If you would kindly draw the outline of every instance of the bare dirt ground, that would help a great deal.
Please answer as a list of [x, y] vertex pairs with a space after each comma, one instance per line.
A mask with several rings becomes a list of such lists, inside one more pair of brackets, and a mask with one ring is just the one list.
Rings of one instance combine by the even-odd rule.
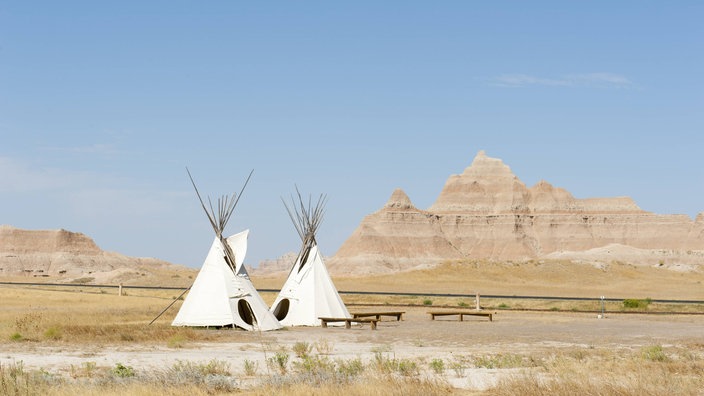
[[[266, 357], [285, 348], [290, 354], [295, 343], [306, 342], [314, 344], [332, 359], [361, 359], [369, 362], [376, 353], [382, 352], [399, 359], [412, 359], [422, 363], [438, 358], [448, 362], [465, 357], [507, 353], [529, 356], [543, 356], [560, 351], [591, 349], [639, 349], [651, 345], [673, 346], [702, 345], [704, 341], [704, 315], [652, 315], [607, 313], [606, 318], [598, 319], [596, 314], [555, 312], [534, 313], [528, 312], [498, 311], [490, 323], [486, 318], [472, 317], [460, 322], [452, 317], [441, 318], [431, 322], [426, 307], [389, 307], [384, 310], [406, 310], [405, 319], [399, 322], [385, 317], [374, 332], [367, 326], [324, 328], [299, 327], [266, 333], [246, 332], [238, 330], [201, 330], [216, 332], [230, 331], [232, 335], [225, 342], [187, 343], [178, 348], [156, 345], [117, 344], [113, 345], [84, 345], [73, 343], [0, 343], [0, 365], [22, 361], [25, 367], [43, 369], [51, 372], [68, 373], [74, 368], [87, 364], [112, 367], [119, 363], [133, 367], [137, 370], [154, 369], [169, 366], [179, 361], [208, 361], [215, 359], [227, 361], [235, 373], [243, 374], [245, 360], [257, 362], [260, 372], [266, 372]], [[463, 371], [460, 375], [446, 374], [447, 379], [453, 386], [471, 391], [481, 391], [493, 386], [500, 379], [511, 374], [512, 369], [472, 368]], [[377, 311], [380, 307], [354, 307], [353, 311]]]

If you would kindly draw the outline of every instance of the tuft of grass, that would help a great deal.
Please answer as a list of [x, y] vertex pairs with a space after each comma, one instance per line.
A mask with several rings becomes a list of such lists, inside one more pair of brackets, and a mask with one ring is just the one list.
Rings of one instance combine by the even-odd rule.
[[225, 361], [215, 359], [202, 363], [178, 360], [172, 367], [170, 371], [173, 373], [182, 373], [195, 372], [201, 376], [216, 375], [229, 376], [231, 375], [229, 363]]
[[300, 358], [304, 358], [308, 356], [309, 356], [312, 351], [313, 347], [314, 346], [310, 344], [307, 342], [303, 341], [301, 342], [297, 342], [293, 345], [292, 350], [296, 356], [296, 357]]
[[502, 354], [490, 355], [475, 357], [473, 361], [474, 365], [479, 368], [498, 369], [525, 367], [522, 356], [514, 354], [508, 353], [506, 354]]
[[187, 341], [185, 336], [181, 334], [176, 334], [172, 336], [167, 340], [167, 346], [170, 348], [183, 348]]
[[452, 369], [455, 374], [456, 378], [460, 378], [464, 377], [466, 368], [465, 364], [461, 361], [455, 360], [457, 361], [453, 361], [450, 365], [451, 370]]
[[258, 363], [247, 359], [245, 359], [244, 362], [244, 374], [251, 377], [256, 375], [258, 368]]
[[344, 376], [349, 377], [356, 377], [362, 374], [365, 370], [365, 365], [359, 357], [355, 359], [347, 360], [340, 360], [336, 362], [337, 371]]
[[14, 342], [21, 341], [24, 339], [22, 335], [18, 332], [15, 332], [11, 334], [9, 338], [10, 338], [11, 341], [16, 341]]
[[332, 353], [333, 349], [333, 345], [329, 340], [325, 339], [320, 339], [314, 343], [314, 347], [317, 353], [320, 354], [328, 354]]
[[384, 374], [388, 374], [394, 372], [397, 366], [397, 362], [396, 359], [385, 354], [381, 351], [377, 350], [378, 351], [374, 351], [374, 359], [372, 362], [372, 367], [378, 372]]
[[428, 306], [432, 305], [433, 303], [434, 302], [430, 299], [424, 299], [423, 301], [423, 305]]
[[312, 356], [307, 355], [299, 361], [293, 363], [293, 367], [297, 373], [306, 374], [310, 374], [318, 377], [331, 374], [335, 372], [335, 364], [325, 356], [322, 357], [318, 355]]
[[63, 334], [62, 329], [58, 326], [51, 326], [45, 330], [43, 334], [45, 339], [57, 341], [61, 339]]
[[70, 367], [70, 374], [71, 378], [75, 379], [80, 378], [93, 378], [97, 376], [98, 370], [97, 363], [90, 361], [84, 363], [79, 367], [72, 365]]

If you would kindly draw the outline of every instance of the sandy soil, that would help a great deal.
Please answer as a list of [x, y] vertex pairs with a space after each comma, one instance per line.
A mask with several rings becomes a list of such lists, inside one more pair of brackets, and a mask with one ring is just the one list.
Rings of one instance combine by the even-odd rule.
[[[600, 348], [626, 348], [635, 349], [651, 345], [687, 345], [704, 343], [704, 315], [663, 315], [607, 314], [606, 318], [598, 319], [595, 314], [545, 312], [543, 313], [498, 311], [491, 323], [485, 318], [473, 317], [461, 322], [448, 317], [431, 321], [426, 308], [404, 308], [406, 314], [403, 321], [385, 318], [374, 332], [366, 325], [347, 329], [338, 327], [325, 329], [300, 327], [265, 333], [250, 333], [237, 330], [219, 330], [233, 332], [232, 342], [221, 343], [187, 344], [183, 348], [137, 345], [132, 346], [102, 345], [83, 346], [58, 343], [54, 344], [4, 344], [0, 356], [0, 364], [22, 361], [26, 367], [66, 373], [70, 371], [71, 366], [80, 367], [87, 362], [93, 362], [99, 366], [112, 367], [120, 363], [142, 370], [165, 368], [180, 360], [204, 362], [214, 359], [227, 361], [235, 373], [242, 374], [245, 359], [258, 362], [260, 374], [266, 370], [266, 349], [269, 357], [282, 347], [290, 348], [297, 342], [320, 342], [330, 346], [330, 358], [372, 360], [375, 351], [383, 351], [397, 358], [409, 358], [427, 362], [438, 357], [447, 361], [463, 356], [507, 353], [543, 355], [559, 349]], [[503, 376], [510, 374], [511, 370], [467, 369], [463, 377], [446, 376], [455, 387], [476, 390], [481, 390], [491, 386]], [[357, 308], [353, 311], [378, 310], [378, 308]]]

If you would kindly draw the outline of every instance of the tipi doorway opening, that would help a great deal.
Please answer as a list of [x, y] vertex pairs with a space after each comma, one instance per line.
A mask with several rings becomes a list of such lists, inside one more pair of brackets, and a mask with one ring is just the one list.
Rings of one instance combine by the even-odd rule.
[[284, 319], [288, 314], [290, 303], [289, 299], [285, 298], [280, 301], [274, 309], [273, 312], [274, 316], [280, 321]]

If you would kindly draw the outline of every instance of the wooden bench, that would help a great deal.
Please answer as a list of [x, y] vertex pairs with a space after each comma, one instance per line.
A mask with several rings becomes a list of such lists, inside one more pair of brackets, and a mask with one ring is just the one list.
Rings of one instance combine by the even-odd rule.
[[370, 318], [338, 318], [322, 317], [318, 317], [321, 321], [321, 326], [324, 328], [328, 328], [327, 323], [345, 322], [345, 328], [350, 329], [352, 323], [370, 323], [371, 327], [371, 330], [376, 330], [377, 326], [378, 319]]
[[375, 317], [379, 322], [382, 316], [386, 316], [395, 317], [398, 321], [402, 320], [402, 317], [405, 311], [387, 311], [383, 312], [363, 312], [351, 313], [354, 318]]
[[435, 316], [450, 316], [459, 315], [459, 321], [463, 321], [463, 317], [467, 315], [470, 316], [479, 316], [488, 317], [489, 321], [492, 321], [492, 313], [488, 312], [474, 311], [430, 311], [427, 313], [431, 315], [431, 320], [435, 320]]

